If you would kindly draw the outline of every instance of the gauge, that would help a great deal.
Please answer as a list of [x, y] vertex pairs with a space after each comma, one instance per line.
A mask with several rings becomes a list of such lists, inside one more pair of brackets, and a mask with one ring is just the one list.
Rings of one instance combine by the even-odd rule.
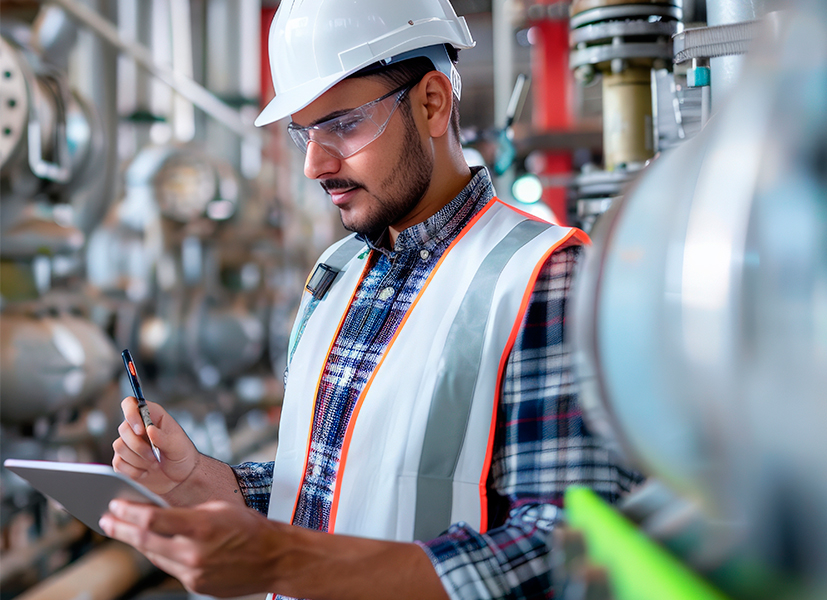
[[154, 186], [159, 207], [164, 215], [177, 221], [186, 222], [203, 215], [208, 205], [217, 195], [217, 180], [215, 170], [211, 164], [197, 155], [189, 153], [172, 154], [164, 163], [154, 179]]

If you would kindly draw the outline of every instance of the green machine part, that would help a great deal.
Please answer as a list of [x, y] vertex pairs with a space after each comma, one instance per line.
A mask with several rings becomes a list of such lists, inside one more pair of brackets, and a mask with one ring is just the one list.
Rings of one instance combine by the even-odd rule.
[[582, 532], [584, 537], [588, 556], [591, 561], [607, 570], [611, 589], [616, 600], [729, 600], [726, 596], [680, 562], [666, 550], [648, 538], [628, 520], [588, 488], [572, 486], [565, 493], [565, 516], [569, 526]]

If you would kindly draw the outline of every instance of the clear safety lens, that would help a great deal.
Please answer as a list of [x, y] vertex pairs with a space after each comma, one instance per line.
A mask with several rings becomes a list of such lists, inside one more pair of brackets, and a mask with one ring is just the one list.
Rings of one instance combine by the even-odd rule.
[[412, 86], [407, 84], [375, 100], [326, 121], [305, 127], [290, 123], [287, 129], [299, 149], [306, 153], [308, 145], [311, 141], [317, 143], [334, 157], [344, 159], [355, 154], [381, 135], [399, 104]]

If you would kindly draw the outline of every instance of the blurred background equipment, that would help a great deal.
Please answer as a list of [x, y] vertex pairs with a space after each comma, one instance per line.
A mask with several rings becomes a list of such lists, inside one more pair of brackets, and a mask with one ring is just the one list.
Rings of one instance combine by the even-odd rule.
[[[818, 0], [452, 0], [479, 43], [461, 53], [463, 146], [469, 163], [490, 167], [501, 199], [547, 219], [591, 230], [595, 242], [578, 277], [573, 330], [588, 425], [650, 479], [617, 510], [578, 489], [569, 496], [567, 522], [555, 529], [552, 565], [559, 598], [648, 598], [819, 599], [827, 597], [827, 446], [824, 390], [827, 370], [827, 122], [827, 8]], [[303, 157], [278, 123], [259, 131], [250, 125], [271, 94], [265, 35], [279, 0], [0, 0], [0, 455], [7, 457], [108, 463], [121, 418], [119, 400], [130, 392], [117, 354], [128, 346], [140, 368], [146, 396], [167, 406], [202, 452], [230, 462], [274, 457], [289, 331], [306, 275], [320, 252], [344, 233], [336, 210], [318, 185], [302, 176]], [[9, 473], [0, 471], [0, 598], [184, 599], [189, 595], [142, 558], [98, 537]]]
[[[251, 128], [260, 97], [259, 42], [263, 7], [256, 1], [190, 3], [173, 0], [65, 2], [2, 2], [0, 30], [0, 366], [0, 451], [6, 457], [109, 463], [120, 420], [120, 399], [131, 393], [118, 364], [119, 350], [131, 347], [143, 375], [147, 398], [164, 404], [179, 421], [202, 452], [233, 463], [256, 455], [262, 460], [272, 460], [283, 384], [284, 350], [304, 277], [317, 255], [338, 233], [336, 213], [325, 209], [321, 192], [311, 194], [261, 158], [286, 153], [284, 141]], [[0, 525], [2, 529], [1, 598], [132, 597], [164, 580], [143, 557], [100, 539], [5, 470], [0, 476]], [[289, 203], [281, 201], [292, 192], [311, 198]]]
[[671, 72], [672, 36], [682, 30], [682, 0], [659, 0], [642, 3], [612, 0], [577, 0], [570, 5], [570, 65], [577, 80], [585, 86], [600, 83], [602, 91], [603, 139], [603, 165], [597, 166], [589, 162], [574, 182], [578, 222], [585, 229], [590, 229], [596, 217], [607, 209], [613, 198], [619, 196], [623, 187], [657, 152], [653, 82], [658, 72]]

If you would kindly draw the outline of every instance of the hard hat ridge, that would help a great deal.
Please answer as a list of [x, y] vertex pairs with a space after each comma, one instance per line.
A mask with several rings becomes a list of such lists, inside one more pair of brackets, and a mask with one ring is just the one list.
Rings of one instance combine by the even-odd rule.
[[343, 79], [377, 62], [389, 64], [420, 56], [428, 57], [435, 68], [448, 76], [458, 98], [461, 87], [459, 76], [444, 46], [450, 44], [459, 49], [472, 48], [475, 43], [463, 18], [457, 16], [448, 0], [407, 0], [403, 2], [380, 0], [283, 0], [271, 25], [268, 52], [276, 97], [268, 104], [256, 120], [258, 126], [281, 119], [301, 109]]

